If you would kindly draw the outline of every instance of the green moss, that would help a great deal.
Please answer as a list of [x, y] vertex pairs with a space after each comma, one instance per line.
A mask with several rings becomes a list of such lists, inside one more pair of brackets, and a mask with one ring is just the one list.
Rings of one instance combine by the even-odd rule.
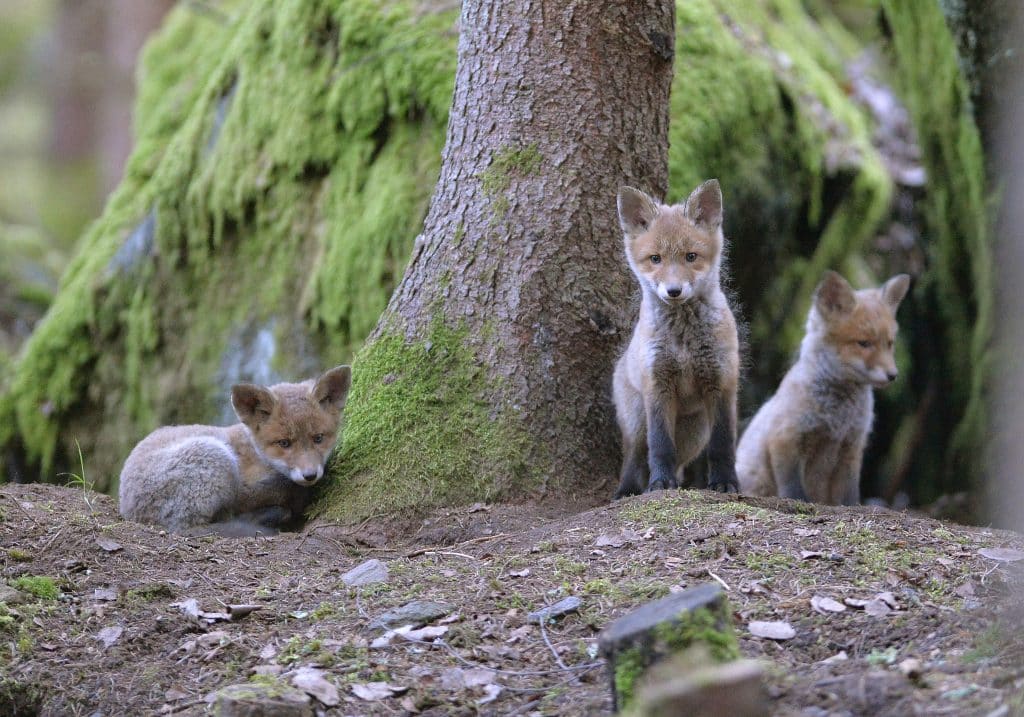
[[60, 592], [53, 578], [42, 576], [22, 576], [9, 581], [11, 586], [16, 589], [29, 594], [41, 600], [51, 601], [59, 598]]
[[526, 432], [511, 413], [497, 413], [483, 397], [490, 394], [487, 374], [468, 347], [465, 330], [448, 328], [437, 318], [424, 342], [407, 343], [399, 330], [384, 333], [358, 355], [354, 363], [352, 390], [347, 405], [343, 443], [329, 467], [331, 477], [315, 512], [340, 521], [360, 520], [380, 512], [383, 506], [388, 512], [427, 509], [433, 506], [496, 500], [513, 487], [521, 491], [531, 480], [523, 461]]
[[161, 583], [152, 583], [128, 590], [125, 594], [126, 599], [131, 600], [135, 600], [147, 602], [159, 599], [174, 598], [174, 593], [168, 585]]
[[5, 602], [0, 602], [0, 630], [5, 630], [14, 624], [15, 618], [15, 613], [12, 612]]
[[994, 317], [994, 277], [989, 196], [985, 180], [984, 154], [954, 38], [947, 27], [940, 3], [907, 3], [883, 0], [881, 5], [892, 34], [891, 42], [898, 77], [916, 128], [929, 183], [924, 202], [930, 260], [935, 265], [914, 292], [922, 302], [940, 312], [944, 363], [932, 372], [948, 377], [942, 387], [944, 406], [954, 418], [952, 441], [946, 456], [937, 455], [929, 484], [935, 495], [965, 488], [964, 476], [974, 486], [981, 480], [987, 425], [986, 391], [993, 364], [991, 347]]
[[11, 560], [21, 562], [27, 562], [32, 560], [33, 556], [30, 552], [17, 548], [9, 548], [7, 551], [8, 556]]
[[[857, 45], [835, 22], [821, 27], [798, 0], [779, 0], [770, 3], [747, 0], [738, 3], [706, 2], [677, 4], [676, 76], [672, 92], [672, 123], [670, 127], [670, 192], [678, 199], [708, 176], [719, 177], [725, 194], [727, 226], [731, 236], [733, 266], [739, 266], [739, 277], [755, 272], [759, 301], [750, 314], [751, 344], [780, 366], [800, 341], [803, 321], [813, 288], [826, 268], [841, 268], [872, 236], [890, 203], [891, 183], [871, 140], [871, 126], [866, 114], [847, 95], [843, 51]], [[824, 212], [826, 184], [834, 178], [844, 182], [852, 180], [838, 205]], [[803, 223], [818, 233], [817, 242], [809, 248], [799, 245], [793, 231]], [[771, 252], [787, 260], [783, 263], [765, 256]], [[764, 236], [765, 227], [774, 227], [775, 236]], [[806, 216], [799, 215], [806, 202]]]
[[713, 660], [720, 663], [736, 659], [740, 656], [738, 641], [732, 628], [731, 609], [725, 596], [713, 607], [705, 607], [685, 613], [676, 620], [662, 623], [655, 627], [650, 644], [634, 646], [621, 651], [615, 657], [613, 678], [619, 710], [627, 709], [635, 696], [637, 682], [650, 666], [652, 659], [663, 659], [693, 648], [703, 651]]
[[[51, 311], [30, 340], [0, 403], [0, 445], [15, 441], [46, 476], [74, 453], [68, 429], [78, 425], [84, 451], [94, 456], [98, 488], [110, 490], [121, 461], [136, 440], [160, 423], [226, 420], [227, 384], [236, 380], [301, 378], [345, 359], [372, 328], [402, 270], [436, 177], [454, 70], [454, 11], [425, 10], [410, 2], [375, 3], [370, 0], [302, 0], [243, 2], [231, 0], [217, 5], [227, 18], [221, 22], [182, 6], [173, 11], [145, 52], [136, 118], [136, 146], [122, 182], [102, 216], [85, 235]], [[254, 361], [247, 336], [258, 336], [271, 350]], [[152, 241], [127, 238], [151, 216]], [[106, 416], [99, 431], [94, 416]]]

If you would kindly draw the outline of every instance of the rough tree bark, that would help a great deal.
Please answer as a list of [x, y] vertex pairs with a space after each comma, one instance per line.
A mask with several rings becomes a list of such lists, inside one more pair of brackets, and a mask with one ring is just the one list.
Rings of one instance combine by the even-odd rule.
[[[626, 270], [615, 212], [616, 189], [625, 182], [661, 197], [666, 193], [669, 107], [674, 39], [674, 3], [667, 0], [580, 2], [569, 0], [470, 0], [463, 3], [456, 84], [441, 172], [428, 215], [405, 273], [375, 331], [354, 365], [357, 385], [349, 405], [349, 427], [328, 512], [373, 508], [372, 494], [386, 484], [392, 506], [423, 505], [426, 489], [434, 498], [519, 497], [538, 490], [581, 491], [600, 501], [610, 496], [620, 453], [608, 393], [612, 362], [631, 323], [634, 288]], [[414, 382], [405, 370], [374, 372], [383, 342], [393, 346], [397, 336], [407, 349], [423, 346], [407, 360], [432, 363], [438, 373], [451, 373], [450, 352], [466, 348], [464, 358], [479, 368], [469, 388], [489, 415], [479, 424], [467, 413], [465, 424], [451, 434], [452, 414], [442, 410], [421, 420], [438, 422], [426, 431], [445, 432], [469, 460], [444, 460], [452, 475], [409, 477], [423, 466], [417, 454], [433, 439], [419, 431], [392, 431], [368, 460], [361, 461], [370, 414], [395, 426], [408, 406], [391, 406], [395, 383]], [[453, 332], [461, 349], [435, 347], [437, 332]], [[457, 476], [457, 466], [471, 467], [475, 477]], [[413, 479], [395, 488], [402, 475]], [[504, 431], [495, 441], [494, 425]]]

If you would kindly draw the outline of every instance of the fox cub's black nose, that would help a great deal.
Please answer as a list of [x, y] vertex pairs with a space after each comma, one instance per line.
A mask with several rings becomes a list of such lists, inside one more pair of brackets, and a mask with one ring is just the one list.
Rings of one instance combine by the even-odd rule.
[[673, 298], [677, 298], [681, 295], [682, 291], [680, 288], [671, 288], [667, 290], [668, 295]]
[[304, 480], [311, 483], [317, 480], [318, 475], [314, 472], [315, 473], [304, 474], [303, 477]]
[[894, 371], [892, 372], [887, 373], [887, 377], [890, 382], [895, 381], [898, 376], [898, 372]]

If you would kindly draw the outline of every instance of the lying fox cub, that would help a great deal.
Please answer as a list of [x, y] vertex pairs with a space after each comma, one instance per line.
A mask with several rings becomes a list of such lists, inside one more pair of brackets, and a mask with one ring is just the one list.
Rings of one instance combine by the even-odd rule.
[[125, 462], [120, 478], [119, 499], [122, 516], [140, 522], [160, 525], [174, 532], [211, 533], [234, 536], [276, 533], [279, 527], [300, 517], [309, 502], [310, 489], [323, 475], [326, 460], [335, 443], [351, 379], [350, 366], [340, 366], [304, 383], [281, 383], [268, 388], [250, 384], [233, 385], [230, 400], [241, 423], [226, 427], [196, 425], [163, 427], [150, 434], [135, 447]]

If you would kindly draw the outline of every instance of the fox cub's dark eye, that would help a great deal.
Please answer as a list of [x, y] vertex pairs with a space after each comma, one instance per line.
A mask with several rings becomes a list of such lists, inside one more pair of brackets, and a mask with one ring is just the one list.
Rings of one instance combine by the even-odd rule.
[[856, 342], [860, 347], [865, 348], [869, 348], [872, 346], [872, 342], [867, 340], [860, 340]]
[[323, 442], [324, 436], [323, 434], [315, 434], [312, 439], [315, 444], [319, 444]]
[[688, 252], [685, 256], [685, 260], [690, 263], [693, 263], [697, 258], [697, 254], [694, 252]]
[[292, 442], [290, 439], [281, 439], [276, 442], [280, 447], [286, 449], [290, 447]]
[[652, 264], [660, 264], [662, 260], [661, 256], [657, 254], [655, 254], [650, 256], [650, 260]]

